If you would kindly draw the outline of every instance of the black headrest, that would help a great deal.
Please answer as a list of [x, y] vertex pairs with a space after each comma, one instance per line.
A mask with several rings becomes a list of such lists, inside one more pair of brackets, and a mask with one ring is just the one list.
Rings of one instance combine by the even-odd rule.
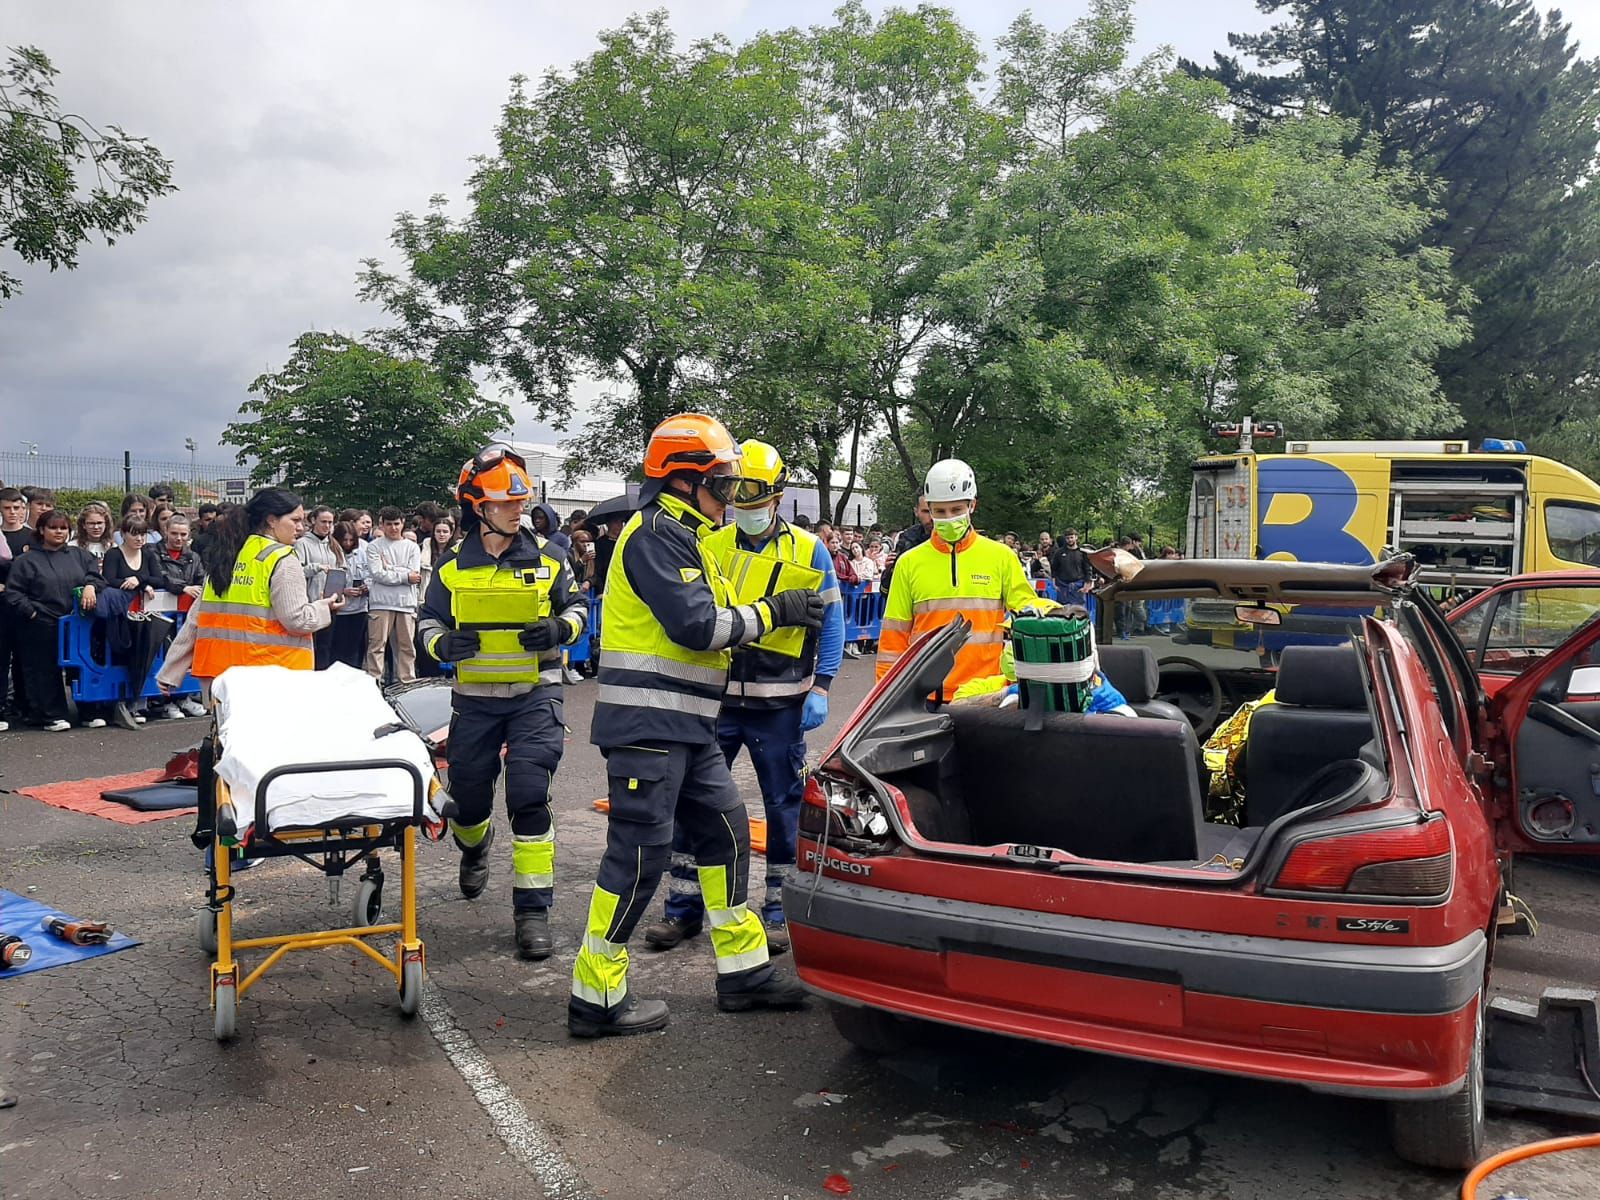
[[1122, 694], [1130, 705], [1144, 704], [1154, 699], [1159, 687], [1159, 666], [1154, 652], [1147, 646], [1099, 646], [1097, 650], [1102, 671], [1111, 684]]
[[1282, 651], [1277, 678], [1276, 698], [1279, 703], [1304, 707], [1349, 710], [1364, 710], [1367, 704], [1361, 676], [1362, 668], [1354, 645], [1345, 644], [1336, 646], [1289, 646]]

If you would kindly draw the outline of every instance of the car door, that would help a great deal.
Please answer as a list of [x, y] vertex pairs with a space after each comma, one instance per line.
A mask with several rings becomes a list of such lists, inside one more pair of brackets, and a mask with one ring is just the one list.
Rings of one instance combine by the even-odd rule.
[[1509, 850], [1600, 855], [1600, 615], [1596, 615], [1558, 646], [1549, 649], [1521, 675], [1503, 686], [1490, 703], [1490, 719], [1498, 729], [1494, 786], [1498, 802], [1497, 843]]
[[1477, 595], [1447, 616], [1452, 629], [1463, 645], [1486, 694], [1493, 697], [1551, 653], [1555, 647], [1600, 614], [1600, 571], [1508, 581]]

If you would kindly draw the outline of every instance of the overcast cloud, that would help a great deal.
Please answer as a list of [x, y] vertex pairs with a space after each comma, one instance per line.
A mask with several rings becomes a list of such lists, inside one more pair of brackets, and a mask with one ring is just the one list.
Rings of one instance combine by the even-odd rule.
[[[36, 442], [41, 453], [114, 454], [123, 450], [180, 460], [186, 436], [199, 442], [201, 461], [230, 461], [219, 439], [254, 376], [282, 365], [292, 338], [308, 328], [359, 332], [382, 322], [381, 313], [355, 299], [356, 276], [362, 257], [393, 258], [387, 241], [397, 211], [421, 209], [435, 192], [459, 199], [472, 155], [486, 152], [511, 74], [538, 75], [591, 53], [597, 32], [652, 4], [589, 0], [585, 3], [232, 0], [228, 3], [48, 0], [4, 0], [0, 44], [37, 44], [59, 67], [62, 107], [148, 137], [173, 161], [178, 193], [154, 203], [147, 224], [112, 248], [85, 246], [75, 272], [20, 268], [25, 289], [0, 309], [0, 449]], [[1226, 45], [1226, 32], [1265, 25], [1251, 0], [1143, 0], [1137, 6], [1139, 53], [1167, 45], [1201, 61]], [[835, 4], [810, 0], [696, 0], [669, 4], [676, 30], [688, 38], [721, 31], [739, 40], [760, 29], [826, 22]], [[949, 0], [967, 26], [991, 44], [1023, 4]], [[1600, 43], [1600, 5], [1569, 5], [1576, 30], [1587, 46]], [[1083, 15], [1084, 1], [1032, 4], [1037, 18], [1058, 28]], [[516, 437], [558, 437], [514, 404]]]

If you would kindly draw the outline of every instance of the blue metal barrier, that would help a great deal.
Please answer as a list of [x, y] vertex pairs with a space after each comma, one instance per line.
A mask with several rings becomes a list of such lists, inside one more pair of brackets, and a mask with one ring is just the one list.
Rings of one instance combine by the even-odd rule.
[[585, 634], [567, 649], [567, 661], [569, 665], [576, 666], [589, 662], [593, 657], [599, 643], [603, 596], [591, 596], [588, 602], [588, 618]]
[[844, 637], [847, 643], [879, 640], [886, 594], [876, 580], [852, 584], [840, 584], [841, 601], [843, 608], [845, 626]]
[[[107, 704], [151, 698], [162, 695], [155, 679], [165, 662], [166, 647], [157, 655], [148, 674], [135, 691], [126, 666], [113, 662], [111, 651], [104, 638], [99, 639], [98, 654], [94, 635], [95, 619], [73, 612], [58, 621], [58, 664], [67, 674], [74, 702]], [[201, 687], [191, 674], [173, 694], [177, 696], [199, 695]], [[181, 629], [187, 614], [173, 613], [175, 628]]]

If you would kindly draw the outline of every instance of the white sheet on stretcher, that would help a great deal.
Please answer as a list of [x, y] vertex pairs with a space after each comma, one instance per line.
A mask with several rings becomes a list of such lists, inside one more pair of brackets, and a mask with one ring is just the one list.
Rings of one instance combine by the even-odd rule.
[[[229, 787], [240, 826], [253, 825], [258, 781], [274, 767], [325, 762], [398, 759], [415, 764], [426, 788], [435, 766], [421, 738], [407, 728], [375, 739], [374, 731], [399, 719], [371, 677], [341, 663], [322, 671], [297, 671], [275, 666], [230, 668], [213, 686], [223, 752], [214, 769]], [[276, 779], [268, 790], [268, 822], [271, 829], [326, 825], [351, 818], [386, 820], [406, 817], [413, 812], [414, 786], [411, 774], [393, 768], [291, 775]], [[436, 820], [430, 805], [424, 813]]]

